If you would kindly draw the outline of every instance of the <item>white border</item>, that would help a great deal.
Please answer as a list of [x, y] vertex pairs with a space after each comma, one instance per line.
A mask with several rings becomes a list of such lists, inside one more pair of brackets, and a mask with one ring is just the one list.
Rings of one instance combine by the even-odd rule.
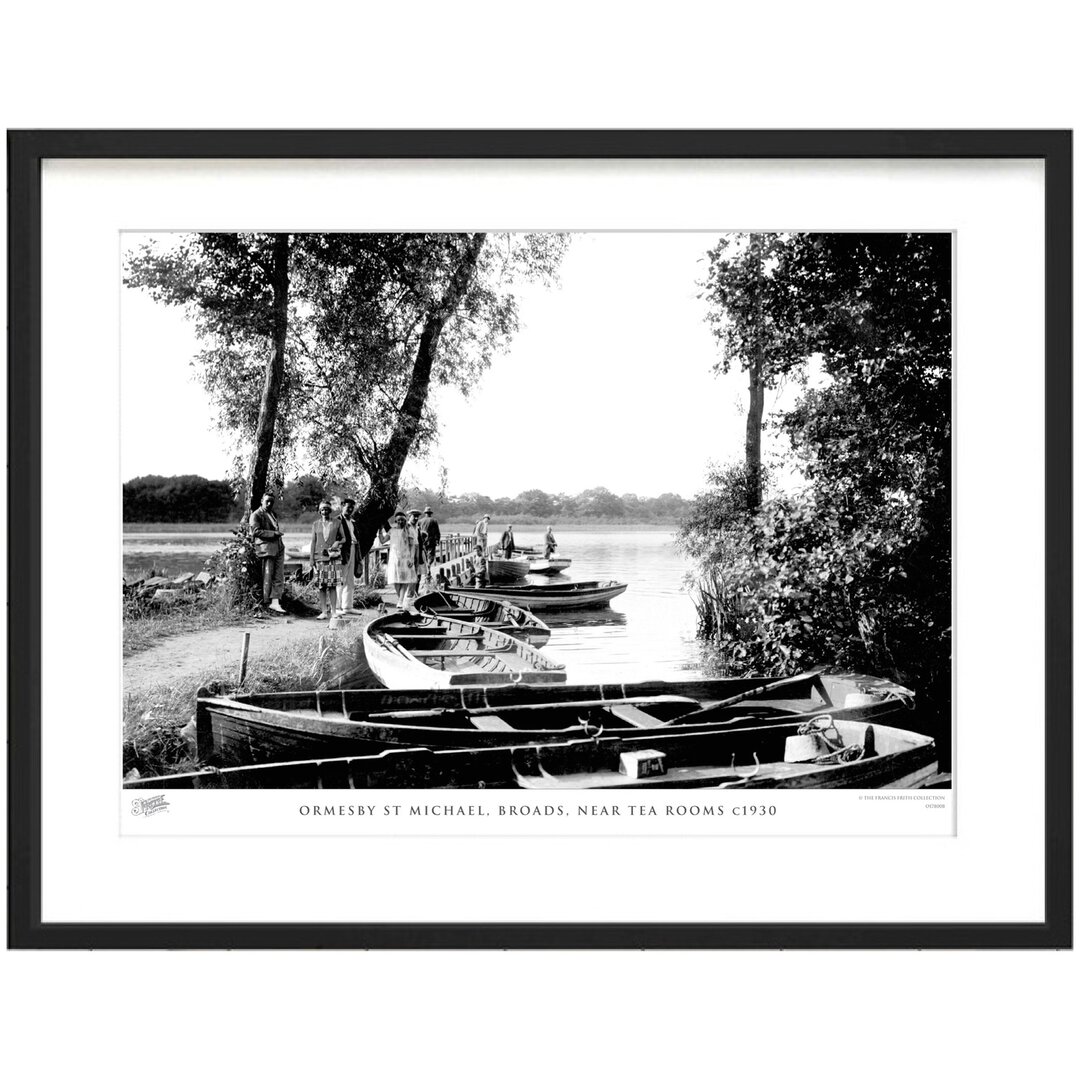
[[[960, 831], [957, 840], [551, 840], [306, 840], [119, 842], [115, 834], [118, 620], [112, 642], [94, 624], [71, 653], [72, 621], [64, 576], [43, 576], [44, 665], [43, 913], [46, 920], [561, 920], [1037, 920], [1042, 918], [1042, 177], [1039, 163], [661, 162], [104, 163], [48, 162], [43, 169], [44, 566], [60, 565], [70, 557], [70, 522], [94, 521], [93, 535], [80, 538], [80, 559], [115, 566], [120, 538], [103, 523], [119, 520], [119, 491], [71, 481], [73, 460], [81, 476], [116, 476], [117, 387], [116, 233], [123, 228], [865, 228], [956, 229], [958, 234], [958, 440], [957, 559], [959, 752], [963, 755]], [[1017, 767], [1017, 714], [992, 674], [1003, 669], [1001, 626], [1025, 628], [1008, 640], [1008, 669], [1024, 671], [1027, 716], [1019, 759], [1035, 763], [1028, 773]], [[987, 589], [1005, 552], [1024, 560], [1031, 589]], [[77, 718], [84, 730], [74, 739], [68, 688], [98, 706]], [[1002, 493], [1025, 493], [1023, 512], [1001, 513]], [[997, 272], [1004, 251], [1023, 276]]]

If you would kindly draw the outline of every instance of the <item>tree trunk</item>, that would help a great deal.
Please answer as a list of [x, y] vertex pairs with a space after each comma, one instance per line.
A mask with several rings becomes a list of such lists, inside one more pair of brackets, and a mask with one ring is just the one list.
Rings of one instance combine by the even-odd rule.
[[761, 431], [764, 407], [764, 351], [762, 343], [763, 333], [763, 302], [764, 280], [762, 244], [760, 236], [755, 235], [750, 242], [756, 261], [755, 328], [755, 355], [751, 358], [748, 366], [749, 380], [749, 406], [747, 416], [745, 451], [747, 482], [747, 510], [754, 514], [760, 506], [762, 497], [761, 462]]
[[762, 361], [760, 355], [751, 362], [749, 369], [749, 406], [747, 416], [745, 451], [747, 482], [747, 508], [752, 514], [760, 507], [762, 496], [761, 461], [761, 433], [764, 405], [764, 382], [762, 376]]
[[258, 507], [267, 486], [269, 467], [272, 454], [279, 399], [284, 376], [286, 340], [288, 329], [289, 277], [288, 269], [289, 247], [289, 234], [281, 233], [273, 236], [271, 279], [273, 294], [270, 352], [266, 366], [249, 481], [249, 511]]
[[379, 529], [395, 509], [399, 495], [400, 476], [415, 439], [429, 391], [432, 371], [437, 358], [438, 346], [442, 331], [464, 297], [474, 278], [478, 259], [487, 235], [479, 232], [469, 237], [445, 294], [427, 316], [418, 346], [409, 386], [399, 412], [397, 423], [377, 462], [377, 473], [372, 473], [370, 491], [354, 515], [358, 549], [365, 555], [369, 552]]

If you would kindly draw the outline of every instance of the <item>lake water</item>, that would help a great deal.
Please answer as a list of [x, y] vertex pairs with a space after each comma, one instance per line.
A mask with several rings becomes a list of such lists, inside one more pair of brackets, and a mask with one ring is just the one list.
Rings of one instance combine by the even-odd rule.
[[[560, 542], [559, 555], [574, 560], [565, 574], [554, 577], [532, 576], [527, 581], [538, 584], [571, 580], [619, 580], [629, 584], [626, 592], [612, 601], [610, 609], [542, 616], [552, 628], [552, 637], [544, 652], [566, 666], [569, 681], [620, 681], [657, 678], [694, 678], [702, 675], [701, 648], [695, 636], [696, 613], [682, 582], [687, 566], [675, 548], [671, 531], [556, 531]], [[209, 529], [205, 532], [166, 532], [124, 535], [124, 574], [138, 573], [152, 566], [171, 575], [199, 570], [228, 533]], [[542, 545], [542, 528], [530, 533], [524, 526], [516, 535], [519, 545]], [[306, 549], [309, 533], [287, 533], [286, 549]]]

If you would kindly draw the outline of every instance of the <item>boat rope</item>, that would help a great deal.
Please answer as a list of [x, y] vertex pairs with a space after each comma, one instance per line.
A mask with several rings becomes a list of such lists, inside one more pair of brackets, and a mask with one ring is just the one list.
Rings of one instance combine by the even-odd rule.
[[910, 711], [915, 709], [915, 696], [914, 692], [901, 688], [890, 688], [885, 695], [885, 699], [890, 701], [893, 700], [901, 702], [906, 709]]
[[[847, 764], [860, 760], [864, 754], [863, 746], [854, 744], [845, 746], [840, 733], [836, 727], [834, 717], [822, 716], [810, 719], [799, 726], [797, 734], [802, 735], [813, 734], [823, 742], [829, 751], [810, 760], [809, 764]], [[830, 739], [830, 734], [835, 737]]]

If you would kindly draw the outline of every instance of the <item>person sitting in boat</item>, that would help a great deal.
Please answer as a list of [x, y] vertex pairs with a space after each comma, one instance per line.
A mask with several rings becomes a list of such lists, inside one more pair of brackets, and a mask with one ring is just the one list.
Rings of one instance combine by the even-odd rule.
[[473, 575], [473, 585], [479, 587], [486, 587], [488, 584], [488, 573], [487, 560], [484, 546], [478, 542], [475, 547], [471, 560]]
[[333, 616], [336, 606], [338, 588], [343, 582], [342, 554], [346, 544], [350, 543], [349, 534], [341, 518], [332, 518], [332, 507], [328, 501], [322, 501], [319, 507], [319, 519], [313, 522], [310, 549], [310, 569], [320, 593], [321, 609], [318, 620], [327, 620]]
[[512, 558], [515, 548], [512, 524], [508, 524], [500, 539], [499, 548], [505, 558]]
[[388, 561], [386, 567], [386, 582], [396, 590], [398, 610], [403, 610], [415, 595], [419, 574], [418, 538], [415, 530], [407, 524], [406, 513], [398, 511], [386, 529], [379, 529], [379, 541], [388, 545]]
[[441, 565], [437, 570], [434, 581], [434, 588], [439, 591], [444, 591], [450, 588], [450, 581], [444, 568]]
[[549, 525], [544, 537], [544, 558], [548, 559], [554, 554], [557, 548], [557, 543], [553, 531], [553, 526]]

